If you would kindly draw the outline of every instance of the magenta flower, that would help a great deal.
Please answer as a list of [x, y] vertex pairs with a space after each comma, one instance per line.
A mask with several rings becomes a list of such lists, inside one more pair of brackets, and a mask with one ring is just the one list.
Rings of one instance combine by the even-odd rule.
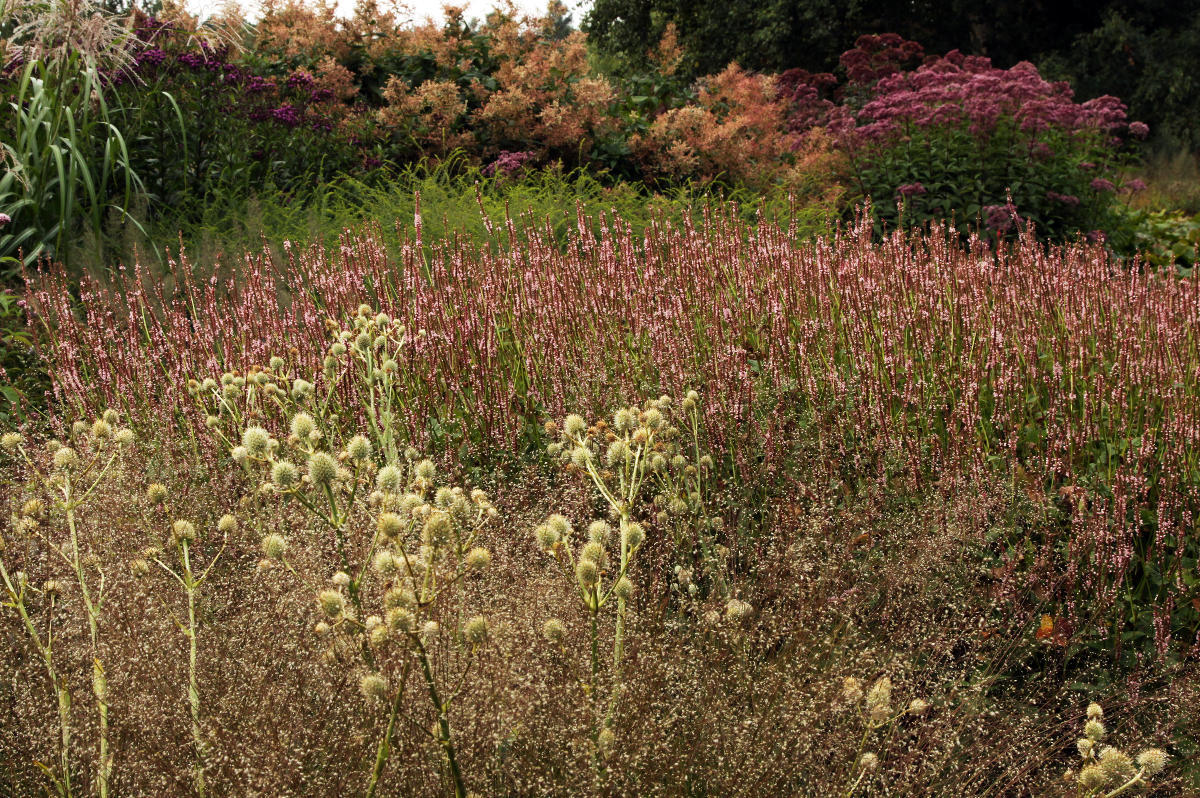
[[1135, 178], [1124, 184], [1123, 188], [1130, 193], [1136, 193], [1144, 190], [1148, 187], [1145, 181], [1139, 178]]
[[1112, 192], [1116, 190], [1116, 187], [1113, 182], [1105, 178], [1096, 177], [1090, 183], [1091, 188], [1097, 191]]
[[0, 213], [0, 226], [8, 225], [12, 220], [9, 215], [4, 213]]
[[920, 181], [908, 184], [902, 185], [897, 188], [896, 194], [901, 197], [907, 198], [927, 193], [927, 190]]
[[1048, 191], [1046, 195], [1047, 199], [1058, 202], [1073, 207], [1080, 205], [1080, 199], [1074, 195], [1064, 194], [1054, 191]]
[[1003, 205], [991, 205], [983, 207], [984, 221], [986, 226], [997, 233], [1002, 234], [1010, 230], [1019, 219], [1015, 206], [1011, 202]]
[[1129, 124], [1129, 133], [1133, 136], [1139, 139], [1145, 139], [1149, 132], [1149, 126], [1145, 123], [1140, 121], [1136, 121]]

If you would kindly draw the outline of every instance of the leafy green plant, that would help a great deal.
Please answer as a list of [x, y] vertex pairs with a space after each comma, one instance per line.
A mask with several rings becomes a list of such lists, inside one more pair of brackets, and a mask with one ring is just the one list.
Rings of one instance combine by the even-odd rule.
[[111, 119], [106, 82], [96, 65], [76, 53], [53, 65], [37, 60], [29, 62], [18, 75], [7, 104], [10, 110], [0, 150], [6, 169], [0, 180], [0, 211], [12, 219], [0, 232], [0, 267], [7, 278], [44, 256], [63, 257], [70, 241], [86, 228], [99, 240], [106, 215], [112, 210], [125, 220], [139, 225], [126, 211], [143, 185], [132, 167], [124, 136]]

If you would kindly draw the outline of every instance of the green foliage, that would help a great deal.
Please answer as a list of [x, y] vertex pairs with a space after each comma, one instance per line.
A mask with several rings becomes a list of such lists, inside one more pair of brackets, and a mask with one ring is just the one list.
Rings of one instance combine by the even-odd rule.
[[[1094, 187], [1091, 181], [1109, 177], [1118, 157], [1098, 134], [1084, 135], [1051, 129], [1037, 134], [1025, 133], [1012, 118], [1004, 119], [989, 135], [972, 132], [966, 124], [926, 128], [908, 126], [898, 141], [871, 142], [850, 150], [848, 182], [857, 187], [857, 198], [871, 198], [877, 222], [888, 229], [919, 226], [951, 219], [961, 232], [981, 222], [995, 229], [996, 207], [1004, 206], [1010, 196], [1022, 224], [999, 225], [1001, 234], [1014, 233], [1026, 222], [1031, 222], [1039, 236], [1059, 242], [1096, 229], [1108, 230], [1114, 225], [1112, 192]], [[899, 187], [919, 185], [924, 189], [901, 200]]]
[[18, 303], [20, 297], [12, 291], [4, 290], [0, 292], [0, 427], [6, 427], [27, 419], [32, 401], [35, 407], [47, 386], [45, 370], [33, 347], [32, 335], [25, 325], [25, 313]]
[[1136, 254], [1140, 256], [1143, 262], [1158, 268], [1174, 267], [1189, 275], [1200, 257], [1200, 219], [1178, 211], [1139, 209], [1130, 208], [1122, 205], [1115, 209], [1118, 220], [1111, 243], [1115, 251], [1131, 257]]
[[41, 256], [63, 257], [68, 243], [84, 229], [99, 234], [105, 215], [111, 208], [124, 217], [142, 183], [133, 169], [124, 136], [111, 119], [106, 84], [95, 65], [75, 54], [51, 69], [44, 62], [32, 61], [0, 90], [10, 91], [0, 150], [7, 169], [0, 178], [0, 211], [12, 217], [12, 222], [0, 231], [0, 278], [11, 278], [22, 265], [32, 264]]

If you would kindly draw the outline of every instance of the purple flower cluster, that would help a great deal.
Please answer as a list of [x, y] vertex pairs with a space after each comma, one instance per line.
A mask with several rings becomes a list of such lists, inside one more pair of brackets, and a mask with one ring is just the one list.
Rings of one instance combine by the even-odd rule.
[[908, 126], [924, 128], [966, 124], [974, 135], [985, 135], [995, 129], [1002, 118], [1011, 118], [1024, 132], [1035, 133], [1052, 128], [1073, 132], [1098, 131], [1110, 134], [1129, 132], [1136, 135], [1144, 126], [1134, 129], [1126, 120], [1126, 106], [1116, 98], [1107, 95], [1082, 103], [1074, 102], [1072, 88], [1065, 82], [1050, 82], [1043, 79], [1031, 63], [1022, 62], [1007, 70], [993, 67], [989, 59], [953, 51], [941, 58], [930, 61], [912, 72], [896, 72], [879, 79], [873, 98], [858, 112], [859, 134], [873, 139], [894, 137]]
[[1090, 183], [1091, 188], [1099, 192], [1114, 192], [1116, 188], [1115, 184], [1110, 180], [1100, 177], [1092, 179]]
[[484, 167], [482, 171], [485, 176], [491, 176], [496, 174], [509, 175], [521, 169], [536, 159], [535, 153], [526, 151], [502, 151], [496, 160]]
[[902, 185], [897, 188], [896, 193], [898, 197], [909, 198], [913, 196], [918, 196], [927, 193], [927, 191], [923, 184], [918, 182]]
[[895, 33], [886, 33], [879, 35], [863, 35], [856, 40], [854, 49], [845, 52], [839, 59], [851, 82], [857, 84], [869, 84], [921, 62], [924, 55], [923, 47], [918, 42], [907, 40]]
[[274, 120], [287, 127], [292, 128], [299, 126], [302, 122], [302, 118], [298, 109], [290, 103], [286, 103], [271, 110], [270, 115]]
[[1005, 233], [1012, 229], [1015, 224], [1021, 220], [1015, 207], [1011, 202], [1003, 205], [989, 205], [982, 208], [985, 226], [999, 234]]
[[1080, 199], [1076, 195], [1064, 194], [1051, 190], [1046, 193], [1047, 199], [1052, 201], [1061, 203], [1067, 206], [1076, 207], [1080, 204]]

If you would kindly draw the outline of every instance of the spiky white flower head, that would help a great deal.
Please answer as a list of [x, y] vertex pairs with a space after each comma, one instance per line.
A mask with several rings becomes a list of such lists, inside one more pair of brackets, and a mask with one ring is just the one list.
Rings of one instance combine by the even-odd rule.
[[1084, 732], [1087, 737], [1095, 742], [1102, 740], [1106, 733], [1106, 729], [1102, 721], [1095, 719], [1090, 719], [1085, 725]]
[[78, 456], [74, 449], [65, 446], [58, 449], [53, 456], [53, 463], [55, 467], [60, 470], [69, 470], [78, 466]]
[[232, 459], [240, 466], [244, 466], [250, 455], [249, 450], [244, 446], [239, 445], [233, 448], [230, 453]]
[[9, 432], [0, 437], [0, 445], [7, 451], [14, 451], [17, 447], [23, 443], [24, 437], [17, 433]]
[[223, 534], [229, 534], [236, 530], [238, 525], [236, 517], [231, 514], [224, 514], [218, 521], [217, 527], [219, 532]]
[[551, 618], [546, 621], [542, 630], [544, 637], [549, 641], [556, 644], [561, 643], [565, 635], [565, 627], [561, 621], [555, 618]]
[[376, 484], [379, 489], [386, 493], [396, 493], [400, 490], [402, 479], [402, 475], [400, 469], [394, 465], [387, 465], [380, 469], [376, 477]]
[[753, 611], [753, 607], [747, 602], [735, 598], [728, 601], [725, 608], [725, 614], [728, 619], [735, 622], [744, 620], [751, 615]]
[[344, 608], [344, 598], [340, 592], [335, 590], [324, 590], [319, 593], [318, 600], [319, 605], [323, 612], [329, 617], [334, 619], [338, 618], [343, 614]]
[[332, 631], [332, 627], [324, 621], [319, 621], [313, 626], [313, 633], [320, 637], [327, 637]]
[[613, 587], [613, 592], [621, 601], [627, 601], [632, 598], [634, 590], [634, 586], [631, 580], [626, 577], [621, 577]]
[[416, 629], [416, 617], [409, 609], [402, 607], [393, 607], [388, 612], [388, 628], [405, 634]]
[[432, 460], [424, 459], [414, 465], [414, 474], [417, 479], [427, 483], [432, 483], [436, 475], [436, 468]]
[[561, 539], [566, 539], [570, 538], [573, 532], [572, 526], [567, 518], [560, 514], [551, 514], [546, 521], [546, 525]]
[[453, 489], [447, 486], [443, 486], [437, 490], [435, 494], [434, 503], [437, 507], [443, 508], [448, 508], [454, 502], [455, 496]]
[[137, 578], [142, 578], [148, 576], [151, 570], [149, 561], [142, 558], [138, 558], [131, 561], [130, 566], [131, 573]]
[[1077, 740], [1076, 746], [1080, 756], [1086, 759], [1090, 756], [1094, 748], [1094, 743], [1091, 739], [1084, 737]]
[[860, 760], [860, 766], [862, 770], [870, 772], [877, 769], [879, 763], [877, 755], [871, 752], [868, 752], [863, 754]]
[[874, 683], [868, 692], [866, 698], [867, 709], [883, 708], [887, 711], [890, 711], [890, 704], [892, 689], [892, 684], [888, 676], [883, 676]]
[[88, 424], [81, 420], [76, 420], [71, 427], [71, 437], [79, 437], [84, 435], [88, 432], [89, 428]]
[[155, 482], [147, 486], [146, 496], [149, 502], [153, 504], [159, 504], [166, 500], [168, 494], [168, 490], [164, 484]]
[[1108, 782], [1109, 777], [1099, 765], [1093, 764], [1085, 767], [1080, 771], [1078, 778], [1078, 782], [1080, 786], [1088, 790], [1094, 790], [1102, 787]]
[[1091, 720], [1092, 719], [1098, 720], [1102, 718], [1104, 713], [1102, 707], [1097, 703], [1093, 702], [1088, 705], [1086, 713], [1087, 718]]
[[599, 568], [595, 562], [587, 559], [580, 559], [576, 565], [576, 577], [580, 586], [586, 590], [592, 588], [597, 582], [599, 575]]
[[189, 543], [195, 539], [195, 528], [193, 524], [186, 520], [176, 520], [172, 526], [172, 537], [175, 542], [180, 544], [185, 543]]
[[384, 576], [389, 576], [397, 571], [399, 564], [394, 554], [390, 550], [384, 549], [377, 552], [374, 557], [372, 563], [374, 570]]
[[404, 529], [404, 522], [398, 514], [391, 512], [385, 512], [380, 514], [377, 520], [377, 529], [380, 534], [387, 538], [394, 538], [402, 533]]
[[657, 430], [662, 426], [665, 420], [661, 411], [656, 408], [652, 408], [645, 411], [642, 415], [642, 423], [648, 428], [652, 430]]
[[117, 429], [113, 436], [113, 440], [120, 446], [127, 446], [133, 443], [135, 438], [134, 432], [129, 427], [124, 427]]
[[298, 378], [292, 381], [291, 394], [293, 398], [298, 401], [302, 401], [308, 398], [313, 393], [315, 385], [303, 379]]
[[922, 715], [929, 709], [929, 703], [920, 698], [916, 698], [911, 701], [907, 710], [908, 714], [916, 716]]
[[287, 542], [285, 538], [278, 534], [271, 534], [266, 536], [262, 540], [262, 549], [267, 558], [274, 560], [280, 560], [285, 555], [287, 548]]
[[359, 688], [363, 696], [370, 701], [385, 701], [388, 696], [388, 686], [386, 680], [378, 674], [373, 673], [365, 675], [360, 681]]
[[242, 437], [242, 447], [243, 445], [251, 456], [258, 457], [262, 457], [267, 453], [271, 439], [269, 433], [263, 428], [258, 426], [254, 426], [246, 429]]
[[565, 417], [563, 424], [563, 433], [566, 438], [573, 439], [578, 439], [582, 437], [586, 431], [587, 427], [587, 422], [579, 415], [575, 414], [571, 414]]
[[482, 547], [475, 547], [469, 551], [465, 559], [467, 567], [477, 571], [485, 570], [491, 564], [491, 556], [488, 550]]
[[1163, 750], [1158, 748], [1152, 748], [1144, 750], [1137, 755], [1137, 765], [1142, 768], [1148, 776], [1156, 775], [1164, 770], [1167, 764], [1169, 758], [1167, 753]]
[[407, 493], [399, 500], [398, 507], [401, 513], [406, 514], [413, 514], [416, 509], [424, 505], [424, 502], [421, 496], [415, 493]]
[[271, 476], [271, 480], [274, 485], [281, 489], [286, 489], [295, 485], [299, 478], [299, 473], [296, 467], [291, 463], [285, 460], [279, 460], [272, 467]]
[[90, 432], [93, 438], [102, 439], [108, 438], [112, 433], [112, 429], [111, 424], [103, 419], [96, 419], [92, 424]]
[[21, 515], [28, 518], [39, 518], [46, 512], [46, 507], [43, 501], [37, 498], [33, 498], [25, 502], [22, 506], [21, 511]]
[[849, 703], [855, 703], [863, 697], [863, 688], [861, 680], [854, 677], [845, 677], [843, 680], [842, 699]]
[[365, 436], [359, 435], [354, 435], [346, 445], [346, 453], [353, 459], [357, 461], [364, 461], [371, 457], [372, 447], [370, 442]]
[[424, 623], [421, 628], [421, 634], [423, 639], [427, 641], [432, 639], [439, 633], [441, 628], [439, 623], [437, 621], [429, 620]]
[[331, 579], [332, 583], [340, 587], [348, 587], [352, 582], [350, 575], [344, 571], [339, 571], [334, 573]]
[[1107, 746], [1100, 752], [1099, 761], [1100, 767], [1111, 777], [1115, 779], [1125, 779], [1133, 775], [1135, 771], [1133, 761], [1127, 754], [1112, 746]]
[[463, 634], [465, 639], [470, 643], [474, 645], [478, 645], [487, 641], [489, 634], [489, 629], [487, 620], [482, 616], [475, 616], [468, 620], [463, 627]]
[[384, 598], [384, 606], [390, 608], [410, 608], [416, 604], [416, 599], [415, 595], [411, 590], [401, 587], [393, 587], [386, 592]]
[[299, 412], [294, 415], [290, 423], [290, 430], [292, 434], [303, 440], [308, 438], [316, 428], [316, 423], [312, 416], [306, 412]]
[[552, 458], [559, 458], [562, 454], [564, 450], [563, 444], [559, 442], [553, 442], [547, 445], [546, 450], [547, 454]]
[[591, 459], [591, 452], [585, 446], [575, 446], [570, 453], [570, 463], [581, 470], [586, 468]]
[[420, 457], [420, 453], [414, 446], [407, 446], [403, 453], [405, 460], [410, 463], [415, 461]]
[[543, 523], [535, 528], [534, 535], [539, 547], [544, 550], [551, 550], [560, 540], [560, 536], [547, 524]]
[[602, 520], [597, 520], [590, 523], [587, 529], [588, 540], [602, 545], [607, 542], [611, 536], [612, 528], [608, 523]]
[[700, 458], [699, 463], [700, 467], [706, 470], [711, 470], [714, 466], [714, 462], [712, 457], [708, 455], [704, 455]]
[[598, 733], [596, 742], [598, 751], [601, 756], [607, 759], [613, 752], [616, 742], [616, 735], [611, 728], [605, 727]]
[[603, 568], [605, 561], [605, 553], [602, 545], [594, 540], [585, 544], [580, 551], [580, 558], [592, 561], [597, 564], [598, 567]]
[[446, 513], [441, 511], [435, 511], [429, 515], [422, 529], [423, 539], [429, 545], [442, 545], [448, 541], [453, 532], [451, 517]]
[[606, 452], [606, 462], [610, 465], [615, 465], [624, 463], [632, 458], [632, 453], [628, 444], [623, 439], [617, 439], [611, 443]]
[[645, 538], [645, 533], [643, 527], [638, 522], [628, 522], [622, 530], [626, 545], [631, 549], [636, 548], [641, 545]]
[[308, 465], [309, 476], [313, 484], [323, 486], [331, 484], [337, 478], [338, 470], [336, 461], [328, 454], [324, 452], [317, 452], [310, 457]]
[[619, 434], [624, 434], [633, 430], [636, 426], [638, 422], [638, 415], [636, 410], [628, 408], [621, 408], [614, 413], [613, 426]]

